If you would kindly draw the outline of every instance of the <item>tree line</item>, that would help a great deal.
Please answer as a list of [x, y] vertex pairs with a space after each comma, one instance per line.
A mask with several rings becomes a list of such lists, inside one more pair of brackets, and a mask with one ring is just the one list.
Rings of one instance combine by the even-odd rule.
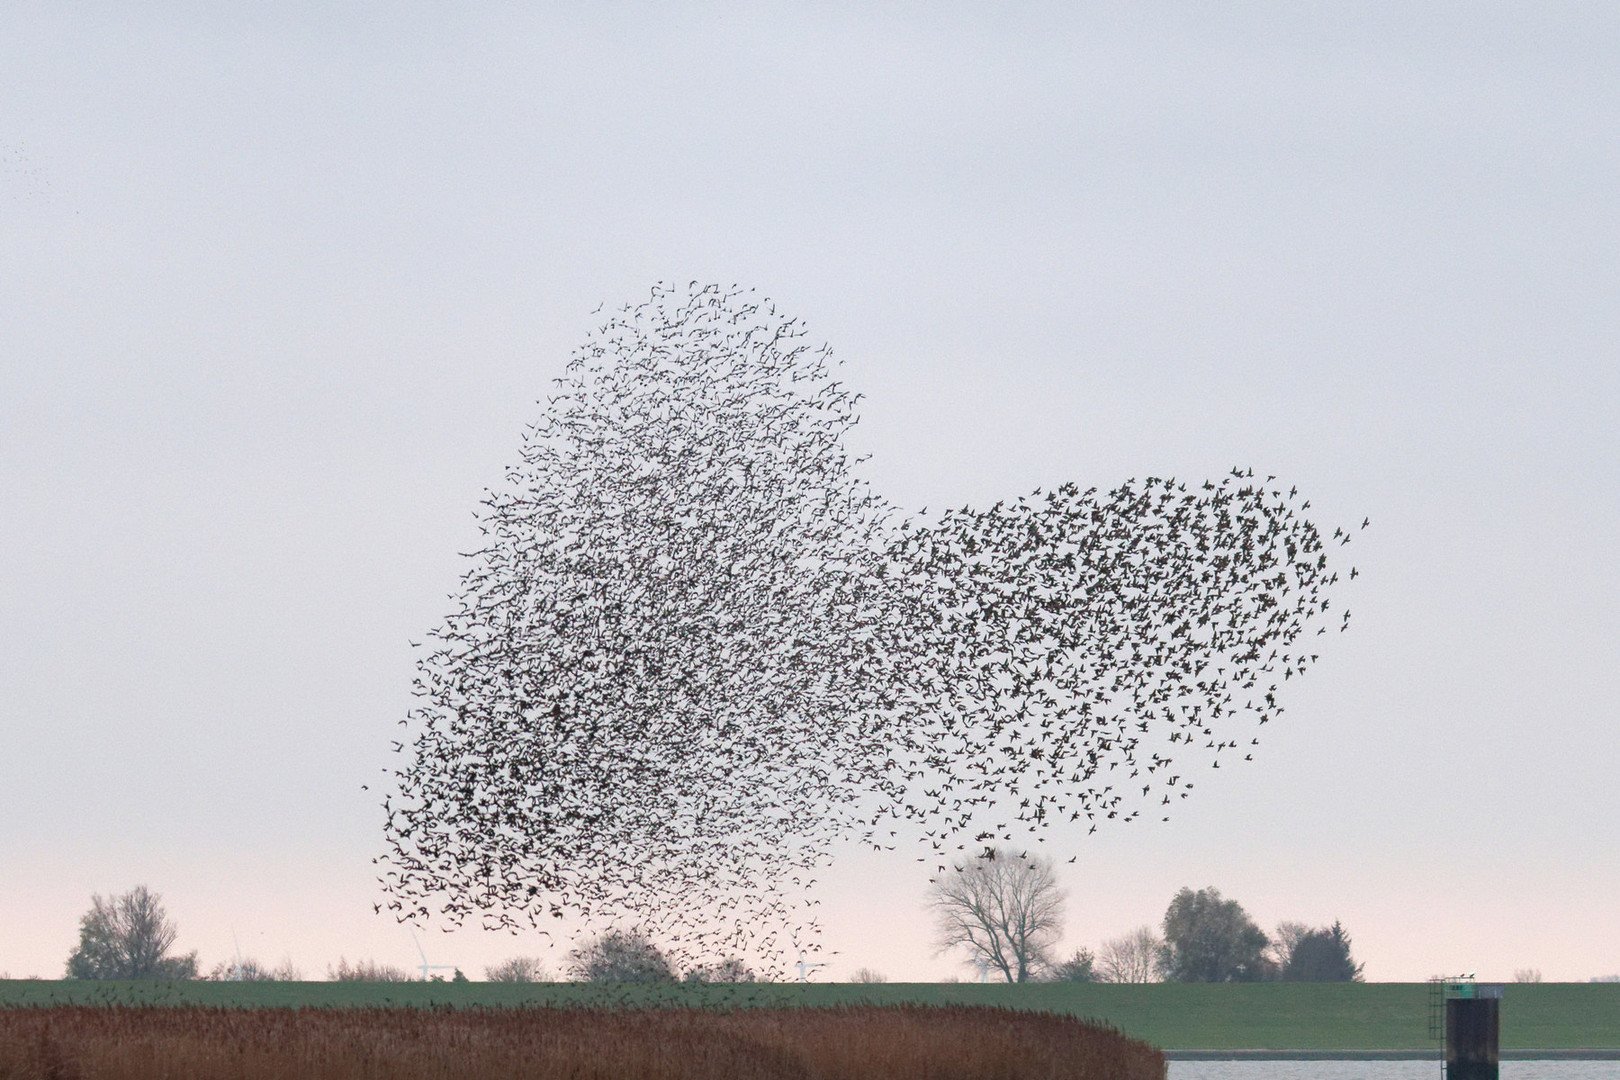
[[[1009, 982], [1057, 981], [1106, 982], [1361, 981], [1363, 966], [1352, 957], [1350, 938], [1340, 923], [1319, 927], [1284, 921], [1268, 936], [1238, 903], [1213, 888], [1180, 890], [1171, 901], [1158, 930], [1148, 925], [1102, 943], [1096, 951], [1082, 947], [1066, 957], [1056, 954], [1066, 898], [1049, 860], [989, 850], [981, 857], [934, 880], [928, 901], [937, 919], [939, 948], [959, 954], [982, 973]], [[140, 885], [120, 896], [93, 896], [91, 909], [80, 919], [80, 938], [65, 964], [68, 979], [200, 979], [247, 981], [299, 981], [304, 975], [289, 962], [273, 967], [241, 956], [202, 972], [196, 952], [174, 954], [178, 931], [157, 894]], [[554, 973], [537, 957], [517, 956], [484, 969], [487, 982], [581, 981], [586, 982], [754, 982], [760, 976], [740, 958], [729, 957], [681, 968], [640, 929], [619, 927], [586, 936], [568, 953], [562, 973]], [[417, 981], [407, 970], [372, 961], [340, 961], [326, 971], [333, 981], [384, 982]], [[854, 981], [881, 981], [883, 976], [864, 968]], [[468, 981], [458, 968], [449, 981]]]
[[970, 965], [1007, 982], [1054, 981], [1139, 983], [1151, 982], [1362, 981], [1364, 965], [1353, 960], [1350, 937], [1340, 922], [1318, 927], [1284, 921], [1268, 936], [1237, 901], [1224, 898], [1216, 888], [1181, 889], [1170, 902], [1158, 930], [1148, 925], [1103, 943], [1097, 951], [1081, 947], [1065, 959], [1056, 955], [1055, 946], [1062, 934], [1065, 894], [1059, 885], [1051, 860], [989, 848], [982, 855], [933, 879], [927, 901], [935, 916], [940, 950], [964, 956]]
[[[273, 967], [249, 957], [223, 961], [203, 973], [197, 951], [181, 954], [172, 951], [179, 932], [158, 895], [143, 885], [116, 896], [93, 895], [91, 909], [80, 918], [79, 940], [67, 959], [65, 975], [70, 980], [138, 980], [145, 979], [243, 981], [301, 981], [304, 975], [289, 961]], [[670, 958], [639, 930], [613, 928], [584, 939], [568, 956], [565, 979], [593, 982], [753, 982], [758, 976], [739, 958], [730, 957], [677, 970]], [[370, 960], [350, 961], [343, 957], [326, 971], [328, 980], [354, 982], [395, 982], [418, 981], [407, 970]], [[551, 982], [553, 975], [539, 958], [518, 956], [484, 969], [487, 982]], [[458, 968], [448, 982], [470, 981]]]

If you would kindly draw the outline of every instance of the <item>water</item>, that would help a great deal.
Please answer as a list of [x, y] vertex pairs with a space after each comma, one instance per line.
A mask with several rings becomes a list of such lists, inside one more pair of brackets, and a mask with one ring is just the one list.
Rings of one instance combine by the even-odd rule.
[[[1168, 1071], [1169, 1080], [1442, 1080], [1442, 1067], [1439, 1061], [1172, 1061]], [[1500, 1064], [1500, 1080], [1611, 1080], [1620, 1074], [1620, 1061], [1505, 1061]]]

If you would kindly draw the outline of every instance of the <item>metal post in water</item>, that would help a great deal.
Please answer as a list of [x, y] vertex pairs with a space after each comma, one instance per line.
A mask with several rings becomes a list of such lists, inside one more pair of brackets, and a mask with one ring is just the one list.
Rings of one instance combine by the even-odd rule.
[[1445, 1003], [1446, 1080], [1499, 1080], [1499, 1034], [1502, 985], [1462, 983], [1448, 986]]

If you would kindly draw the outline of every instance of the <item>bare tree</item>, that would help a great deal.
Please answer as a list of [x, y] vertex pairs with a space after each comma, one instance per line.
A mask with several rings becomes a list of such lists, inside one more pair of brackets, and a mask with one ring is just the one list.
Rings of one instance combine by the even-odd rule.
[[1099, 981], [1113, 983], [1146, 983], [1159, 981], [1159, 958], [1163, 943], [1150, 926], [1143, 926], [1122, 936], [1108, 940], [1102, 945], [1096, 967]]
[[571, 951], [569, 958], [570, 972], [579, 980], [589, 982], [675, 982], [675, 971], [667, 956], [641, 931], [613, 928], [593, 937]]
[[143, 884], [116, 898], [93, 895], [91, 910], [81, 917], [79, 944], [68, 957], [66, 974], [69, 979], [192, 979], [197, 976], [197, 952], [181, 956], [168, 956], [177, 936], [177, 928], [169, 920], [160, 898]]
[[850, 982], [858, 984], [879, 984], [888, 982], [887, 976], [876, 970], [866, 967], [862, 967], [853, 974]]
[[931, 881], [929, 904], [937, 916], [939, 951], [962, 947], [968, 954], [969, 961], [999, 971], [1008, 983], [1031, 981], [1050, 961], [1050, 950], [1061, 934], [1064, 902], [1050, 859], [1009, 854], [990, 847], [984, 855]]
[[485, 969], [486, 981], [493, 982], [531, 983], [550, 981], [550, 975], [542, 961], [537, 958], [517, 956]]
[[1543, 982], [1541, 970], [1532, 968], [1524, 968], [1515, 970], [1513, 979], [1514, 983], [1534, 984]]

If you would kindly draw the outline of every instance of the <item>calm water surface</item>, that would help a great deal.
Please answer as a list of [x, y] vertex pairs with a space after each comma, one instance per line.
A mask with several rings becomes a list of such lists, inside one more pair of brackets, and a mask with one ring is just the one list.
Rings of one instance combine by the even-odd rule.
[[[1171, 1061], [1169, 1065], [1169, 1080], [1442, 1080], [1441, 1062], [1436, 1061], [1299, 1061], [1203, 1062]], [[1620, 1075], [1620, 1061], [1510, 1061], [1501, 1063], [1501, 1080], [1611, 1080]]]

